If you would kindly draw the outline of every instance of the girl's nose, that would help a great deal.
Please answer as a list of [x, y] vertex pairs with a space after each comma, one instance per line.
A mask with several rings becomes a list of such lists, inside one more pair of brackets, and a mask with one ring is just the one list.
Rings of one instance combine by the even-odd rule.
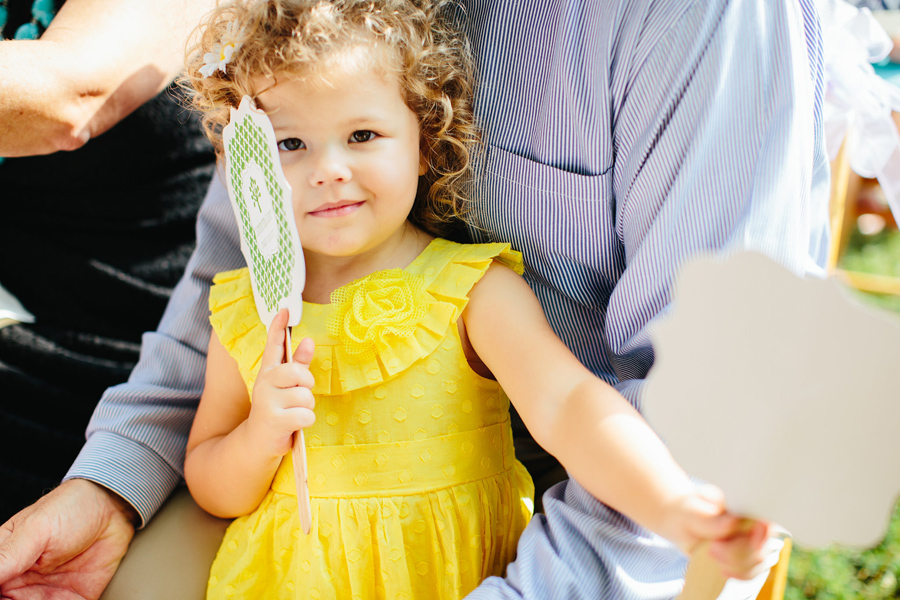
[[313, 170], [310, 174], [310, 185], [313, 187], [319, 187], [333, 183], [344, 183], [349, 182], [352, 176], [348, 163], [342, 157], [339, 152], [327, 152], [316, 163]]

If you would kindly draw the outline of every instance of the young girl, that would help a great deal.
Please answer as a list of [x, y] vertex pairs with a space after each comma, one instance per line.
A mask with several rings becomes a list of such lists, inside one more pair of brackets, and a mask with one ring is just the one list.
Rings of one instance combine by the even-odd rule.
[[[245, 93], [269, 114], [277, 136], [283, 169], [292, 186], [295, 216], [306, 259], [303, 321], [293, 329], [294, 364], [281, 364], [286, 314], [279, 314], [268, 333], [257, 317], [247, 269], [218, 275], [210, 300], [213, 333], [209, 346], [206, 385], [188, 445], [184, 476], [197, 502], [214, 515], [237, 518], [227, 532], [209, 577], [209, 598], [461, 598], [487, 576], [504, 572], [530, 514], [533, 489], [527, 473], [515, 459], [510, 433], [507, 392], [533, 435], [596, 497], [688, 549], [702, 539], [730, 536], [738, 521], [724, 512], [721, 501], [698, 492], [642, 418], [616, 391], [586, 370], [553, 333], [522, 275], [522, 258], [506, 244], [459, 245], [441, 238], [465, 210], [460, 189], [468, 176], [469, 152], [476, 138], [470, 106], [470, 70], [463, 42], [434, 17], [439, 7], [398, 0], [269, 0], [240, 2], [217, 8], [206, 27], [197, 56], [212, 52], [215, 60], [194, 59], [187, 69], [212, 140], [221, 148], [221, 129]], [[309, 536], [300, 532], [289, 448], [293, 431], [305, 429], [313, 523]]]

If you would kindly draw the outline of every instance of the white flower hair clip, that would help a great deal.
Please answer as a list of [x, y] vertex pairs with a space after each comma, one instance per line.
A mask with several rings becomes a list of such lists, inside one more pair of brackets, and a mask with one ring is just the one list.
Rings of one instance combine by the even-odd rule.
[[218, 70], [226, 74], [226, 66], [230, 63], [233, 56], [239, 47], [237, 39], [236, 22], [233, 21], [228, 24], [220, 44], [213, 45], [211, 52], [204, 54], [203, 59], [205, 64], [198, 69], [204, 78], [211, 76]]

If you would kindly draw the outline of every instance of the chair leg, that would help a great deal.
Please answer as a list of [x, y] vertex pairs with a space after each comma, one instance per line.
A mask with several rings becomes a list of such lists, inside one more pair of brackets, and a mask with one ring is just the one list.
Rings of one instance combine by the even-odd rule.
[[828, 260], [826, 267], [828, 272], [833, 272], [848, 242], [853, 223], [856, 217], [854, 204], [855, 190], [851, 190], [851, 173], [845, 144], [843, 144], [836, 158], [831, 164], [832, 179], [829, 210], [832, 237]]
[[709, 542], [702, 542], [692, 552], [685, 577], [685, 583], [682, 591], [676, 600], [716, 600], [727, 582], [727, 578], [722, 575], [719, 567], [709, 555], [708, 550]]
[[778, 563], [772, 568], [766, 581], [756, 600], [782, 600], [785, 593], [788, 571], [788, 567], [792, 546], [792, 541], [789, 537], [784, 540], [784, 546], [780, 553]]
[[[715, 600], [719, 597], [729, 580], [721, 574], [718, 566], [708, 554], [708, 542], [703, 542], [692, 553], [685, 578], [684, 588], [676, 600]], [[778, 561], [771, 569], [765, 582], [757, 595], [757, 600], [783, 600], [786, 585], [788, 565], [791, 549], [791, 540], [787, 537], [779, 554]], [[740, 582], [751, 586], [753, 582]], [[733, 594], [736, 590], [732, 588], [729, 592]]]

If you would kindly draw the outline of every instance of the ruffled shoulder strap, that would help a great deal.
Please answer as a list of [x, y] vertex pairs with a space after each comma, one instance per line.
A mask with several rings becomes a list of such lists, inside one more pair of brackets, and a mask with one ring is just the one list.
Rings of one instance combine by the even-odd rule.
[[214, 278], [209, 300], [211, 324], [220, 341], [232, 357], [237, 361], [242, 377], [251, 389], [266, 340], [266, 328], [259, 318], [254, 299], [249, 271], [246, 267], [241, 269], [219, 273]]
[[[333, 347], [333, 364], [341, 371], [326, 383], [329, 393], [342, 393], [378, 384], [395, 376], [430, 354], [442, 343], [468, 303], [468, 294], [496, 259], [520, 274], [524, 271], [521, 254], [511, 250], [509, 244], [460, 244], [436, 238], [419, 257], [405, 269], [378, 272], [338, 290], [332, 296], [329, 334], [337, 342]], [[362, 351], [362, 342], [369, 350]]]
[[461, 244], [441, 239], [432, 241], [430, 259], [410, 266], [410, 272], [420, 272], [425, 277], [427, 290], [435, 300], [452, 304], [455, 309], [452, 321], [455, 322], [467, 305], [469, 292], [488, 270], [495, 259], [520, 275], [525, 271], [521, 252], [512, 250], [508, 243]]

